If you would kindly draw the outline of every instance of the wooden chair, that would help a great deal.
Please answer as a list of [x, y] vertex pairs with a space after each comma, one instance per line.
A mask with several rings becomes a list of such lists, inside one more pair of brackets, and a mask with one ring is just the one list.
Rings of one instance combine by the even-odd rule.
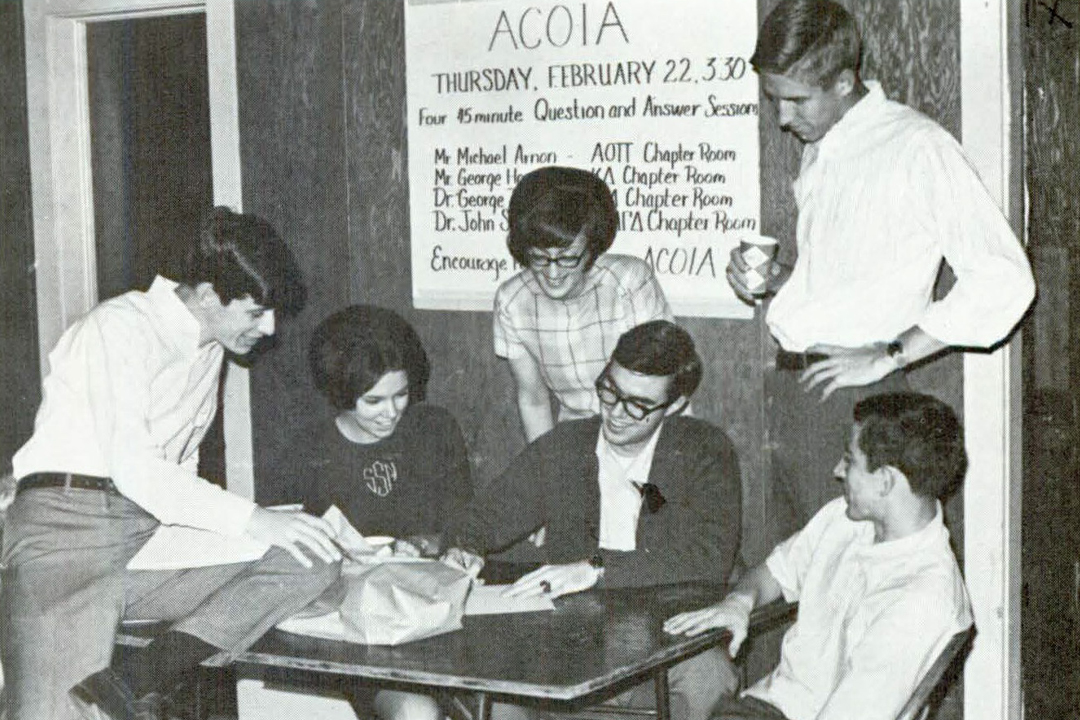
[[940, 701], [951, 682], [962, 668], [973, 641], [976, 631], [974, 625], [953, 636], [921, 680], [897, 716], [896, 720], [924, 720]]

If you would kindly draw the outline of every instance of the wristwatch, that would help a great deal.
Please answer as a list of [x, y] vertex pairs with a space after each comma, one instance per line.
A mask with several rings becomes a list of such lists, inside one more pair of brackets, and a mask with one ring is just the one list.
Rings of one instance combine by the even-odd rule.
[[900, 339], [894, 339], [886, 345], [886, 354], [888, 358], [892, 360], [898, 369], [903, 368], [906, 363], [906, 359], [904, 356], [904, 347]]

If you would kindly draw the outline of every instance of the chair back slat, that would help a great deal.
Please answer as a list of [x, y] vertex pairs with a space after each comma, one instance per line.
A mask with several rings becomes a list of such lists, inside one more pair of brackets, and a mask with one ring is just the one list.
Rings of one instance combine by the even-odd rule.
[[897, 716], [896, 720], [923, 720], [929, 711], [934, 692], [943, 682], [950, 670], [963, 662], [970, 647], [975, 634], [974, 625], [956, 634], [950, 640], [918, 684]]

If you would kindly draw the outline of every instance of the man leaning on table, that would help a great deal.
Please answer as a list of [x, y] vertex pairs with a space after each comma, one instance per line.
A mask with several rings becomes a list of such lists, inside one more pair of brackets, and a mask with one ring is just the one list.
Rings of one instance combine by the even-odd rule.
[[763, 564], [750, 570], [724, 600], [715, 606], [674, 616], [664, 624], [669, 633], [695, 635], [711, 628], [726, 627], [732, 631], [731, 652], [735, 654], [746, 635], [751, 610], [780, 598], [799, 603], [797, 620], [783, 638], [779, 666], [737, 698], [723, 698], [713, 718], [723, 720], [892, 720], [950, 638], [973, 622], [967, 593], [943, 523], [940, 499], [957, 489], [967, 466], [960, 424], [949, 406], [929, 396], [906, 392], [873, 396], [857, 403], [847, 448], [833, 473], [842, 480], [843, 495], [824, 506], [801, 530], [775, 548]]
[[[444, 559], [478, 571], [484, 555], [519, 542], [542, 527], [547, 531], [542, 551], [547, 563], [521, 578], [507, 591], [507, 595], [562, 595], [594, 588], [640, 588], [684, 581], [724, 582], [729, 577], [737, 553], [740, 528], [740, 477], [736, 453], [722, 430], [702, 420], [680, 415], [700, 381], [703, 366], [688, 332], [668, 320], [655, 320], [637, 326], [621, 335], [609, 362], [596, 381], [601, 416], [562, 423], [530, 444], [490, 486], [488, 493], [475, 495], [452, 535], [455, 543]], [[704, 720], [721, 694], [735, 690], [738, 681], [726, 655], [714, 648], [670, 669], [672, 716], [679, 720]], [[651, 684], [629, 690], [615, 702], [648, 707], [656, 702]], [[503, 718], [531, 713], [522, 707], [497, 704], [492, 713]]]
[[[303, 301], [303, 287], [296, 262], [288, 247], [265, 220], [219, 208], [210, 212], [181, 275], [174, 280], [158, 276], [147, 291], [133, 291], [99, 304], [65, 332], [51, 354], [33, 435], [12, 459], [18, 488], [4, 528], [0, 642], [6, 679], [7, 720], [54, 720], [81, 717], [88, 701], [115, 719], [166, 717], [169, 692], [212, 653], [244, 650], [275, 624], [307, 605], [338, 577], [340, 555], [325, 520], [299, 512], [265, 510], [196, 476], [199, 444], [217, 409], [219, 378], [225, 352], [243, 355], [275, 330], [275, 312], [296, 310]], [[162, 523], [200, 528], [228, 536], [245, 536], [275, 546], [259, 561], [181, 570], [127, 570], [125, 566]], [[169, 628], [152, 642], [140, 663], [111, 657], [120, 619], [169, 620]]]
[[[777, 492], [787, 503], [784, 534], [801, 526], [834, 494], [828, 481], [830, 445], [843, 430], [855, 401], [874, 393], [907, 389], [904, 368], [952, 347], [991, 348], [1010, 333], [1034, 298], [1034, 280], [1021, 245], [953, 136], [922, 113], [886, 98], [879, 83], [860, 78], [861, 40], [853, 17], [832, 0], [784, 0], [762, 22], [751, 64], [758, 73], [763, 95], [775, 109], [779, 129], [803, 143], [801, 165], [793, 189], [798, 211], [796, 231], [797, 260], [790, 269], [774, 263], [768, 289], [775, 292], [765, 319], [779, 346], [775, 370], [765, 376], [770, 399], [769, 432]], [[749, 301], [745, 261], [734, 251], [727, 277], [738, 294]], [[932, 292], [943, 258], [957, 277], [946, 297], [935, 301]]]

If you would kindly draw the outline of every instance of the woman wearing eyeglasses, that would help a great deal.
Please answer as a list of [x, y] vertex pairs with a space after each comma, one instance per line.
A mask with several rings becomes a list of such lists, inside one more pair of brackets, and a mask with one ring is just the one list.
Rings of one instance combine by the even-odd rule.
[[[499, 286], [494, 302], [494, 344], [496, 355], [507, 359], [515, 381], [517, 403], [528, 442], [553, 428], [555, 422], [596, 415], [600, 408], [594, 385], [622, 332], [653, 319], [672, 319], [672, 312], [650, 267], [637, 257], [606, 253], [614, 241], [619, 220], [609, 187], [598, 177], [587, 170], [549, 165], [522, 176], [512, 193], [508, 210], [509, 230], [507, 245], [513, 259], [525, 269]], [[551, 397], [556, 400], [557, 414], [553, 413]]]
[[[330, 403], [335, 414], [298, 454], [299, 477], [311, 478], [314, 484], [308, 498], [308, 509], [319, 514], [335, 504], [362, 534], [393, 536], [395, 554], [432, 557], [440, 555], [446, 522], [471, 498], [470, 468], [466, 446], [457, 422], [447, 410], [422, 401], [429, 376], [429, 360], [413, 327], [395, 312], [375, 306], [354, 305], [332, 314], [316, 328], [309, 346], [309, 360], [314, 384]], [[357, 702], [382, 719], [438, 720], [444, 716], [435, 700], [427, 695], [382, 689], [369, 695], [359, 688], [354, 694]]]

